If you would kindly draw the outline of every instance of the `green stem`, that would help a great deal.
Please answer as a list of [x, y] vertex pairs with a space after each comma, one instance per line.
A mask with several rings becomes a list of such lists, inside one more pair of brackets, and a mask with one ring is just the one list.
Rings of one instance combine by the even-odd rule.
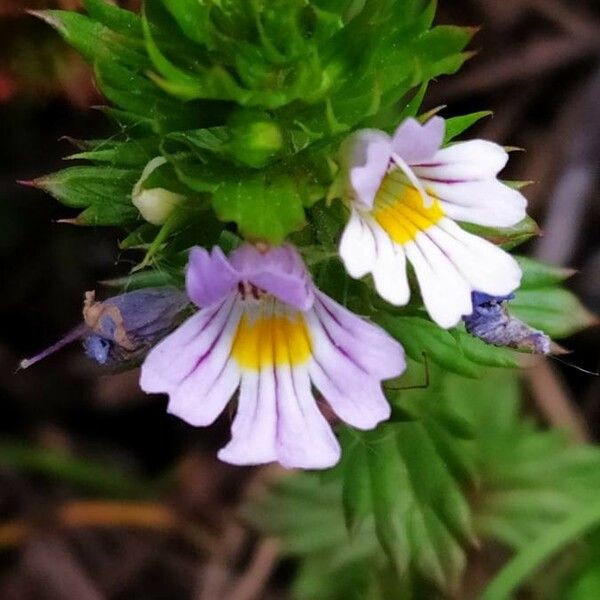
[[567, 544], [584, 535], [587, 531], [600, 524], [600, 503], [596, 503], [578, 512], [559, 524], [548, 529], [545, 534], [530, 544], [521, 549], [497, 575], [488, 586], [481, 597], [481, 600], [506, 600], [543, 564]]

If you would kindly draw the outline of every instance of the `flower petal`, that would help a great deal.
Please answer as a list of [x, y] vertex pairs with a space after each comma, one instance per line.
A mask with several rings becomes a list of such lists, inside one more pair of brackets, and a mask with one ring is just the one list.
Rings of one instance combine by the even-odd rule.
[[144, 390], [150, 393], [168, 392], [175, 388], [182, 379], [192, 370], [198, 359], [207, 349], [220, 330], [224, 327], [234, 302], [233, 296], [219, 304], [200, 311], [188, 319], [173, 332], [153, 348], [146, 358], [142, 367], [140, 384]]
[[406, 258], [403, 248], [392, 240], [379, 224], [371, 221], [369, 225], [376, 240], [377, 256], [373, 271], [373, 278], [377, 292], [383, 299], [394, 305], [399, 306], [405, 305], [411, 296], [406, 271]]
[[347, 423], [360, 429], [371, 429], [390, 416], [390, 407], [382, 391], [379, 380], [366, 373], [354, 357], [338, 346], [319, 318], [317, 307], [305, 314], [310, 330], [313, 343], [313, 357], [308, 367], [311, 380], [340, 418]]
[[277, 436], [276, 443], [278, 461], [286, 468], [320, 469], [330, 467], [337, 463], [340, 457], [340, 448], [337, 440], [325, 418], [321, 413], [311, 392], [311, 384], [306, 367], [295, 367], [283, 366], [276, 369]]
[[422, 162], [432, 158], [441, 145], [444, 138], [445, 128], [445, 123], [444, 119], [438, 116], [434, 116], [424, 124], [413, 118], [406, 119], [396, 130], [392, 139], [392, 146], [394, 153], [398, 154], [407, 164]]
[[206, 425], [212, 423], [222, 411], [239, 384], [239, 369], [230, 358], [232, 339], [241, 315], [239, 303], [233, 297], [213, 309], [205, 309], [193, 316], [152, 350], [143, 364], [140, 382], [142, 389], [147, 392], [168, 392], [170, 397], [168, 411], [194, 425]]
[[444, 328], [452, 327], [458, 323], [462, 315], [470, 314], [472, 309], [471, 298], [471, 287], [445, 254], [440, 249], [424, 232], [418, 232], [414, 242], [409, 242], [404, 245], [407, 257], [413, 266], [419, 285], [424, 304], [428, 312], [434, 321]]
[[354, 278], [360, 278], [371, 272], [376, 259], [376, 252], [375, 239], [372, 231], [356, 210], [352, 209], [350, 219], [345, 228], [340, 241], [339, 252], [342, 260], [349, 275]]
[[410, 164], [416, 175], [423, 180], [461, 181], [494, 178], [504, 167], [508, 160], [508, 154], [502, 146], [489, 141], [477, 139], [464, 142], [455, 143], [437, 151], [429, 160]]
[[198, 307], [206, 307], [216, 302], [232, 291], [240, 280], [239, 276], [231, 266], [225, 255], [219, 247], [215, 246], [210, 253], [206, 249], [199, 247], [192, 248], [189, 255], [189, 260], [186, 272], [186, 289], [189, 297]]
[[461, 183], [445, 184], [435, 184], [430, 186], [432, 193], [440, 199], [445, 214], [458, 221], [463, 221], [491, 227], [511, 227], [525, 218], [527, 201], [521, 193], [496, 180], [487, 180]]
[[496, 296], [503, 296], [518, 288], [521, 278], [521, 270], [518, 264], [511, 255], [500, 248], [484, 239], [464, 231], [455, 222], [445, 218], [427, 232], [429, 236], [450, 260], [469, 283], [472, 289], [484, 292]]
[[340, 161], [342, 170], [347, 173], [348, 183], [355, 201], [362, 207], [366, 209], [371, 208], [377, 191], [388, 168], [391, 154], [391, 138], [383, 131], [365, 129], [357, 132], [348, 138], [342, 145], [340, 149]]
[[237, 412], [231, 427], [232, 437], [231, 441], [218, 452], [218, 457], [223, 461], [238, 465], [251, 465], [267, 463], [277, 460], [277, 453], [275, 445], [277, 412], [274, 373], [272, 369], [264, 369], [260, 371], [243, 370]]
[[339, 348], [367, 373], [372, 377], [380, 380], [393, 378], [398, 376], [406, 369], [403, 347], [381, 328], [357, 316], [318, 290], [315, 305], [315, 310], [319, 319]]
[[269, 249], [265, 252], [261, 252], [254, 246], [250, 244], [244, 244], [233, 252], [230, 257], [231, 266], [240, 273], [240, 278], [248, 281], [273, 295], [283, 302], [302, 310], [308, 310], [312, 305], [314, 299], [312, 282], [302, 259], [295, 248], [290, 245], [277, 246]]

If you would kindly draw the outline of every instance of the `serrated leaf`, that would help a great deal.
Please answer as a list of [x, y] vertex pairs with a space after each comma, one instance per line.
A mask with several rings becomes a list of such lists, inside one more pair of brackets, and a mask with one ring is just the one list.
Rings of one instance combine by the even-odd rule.
[[599, 319], [585, 308], [573, 293], [565, 289], [554, 287], [530, 289], [522, 288], [516, 292], [515, 298], [510, 304], [511, 313], [532, 327], [543, 331], [552, 338], [564, 338], [597, 323]]
[[111, 167], [71, 167], [37, 179], [32, 184], [45, 190], [65, 205], [85, 209], [75, 220], [76, 224], [89, 225], [121, 225], [132, 222], [139, 218], [138, 212], [131, 202], [131, 191], [140, 174], [137, 170], [120, 169]]
[[145, 68], [149, 63], [142, 51], [143, 47], [140, 43], [139, 38], [115, 32], [98, 22], [86, 16], [72, 11], [48, 10], [33, 13], [55, 28], [67, 42], [76, 48], [88, 61], [93, 62], [100, 59], [109, 60], [114, 56], [118, 56], [122, 64], [140, 69]]
[[563, 282], [566, 279], [572, 276], [576, 271], [572, 269], [550, 265], [528, 257], [522, 256], [516, 256], [515, 258], [519, 264], [523, 272], [522, 288], [530, 289], [546, 287]]
[[527, 257], [516, 257], [523, 271], [522, 285], [515, 294], [515, 299], [510, 302], [509, 308], [512, 313], [530, 326], [541, 330], [551, 337], [556, 338], [566, 337], [597, 323], [599, 318], [585, 308], [573, 293], [558, 285], [573, 274], [573, 270], [548, 265]]
[[484, 118], [493, 115], [492, 111], [480, 111], [465, 115], [449, 118], [445, 120], [445, 132], [444, 143], [448, 143], [468, 129]]
[[94, 162], [108, 163], [115, 167], [132, 168], [142, 168], [153, 158], [159, 154], [158, 147], [158, 138], [153, 137], [151, 138], [134, 138], [127, 141], [99, 140], [86, 141], [82, 143], [84, 150], [66, 157], [70, 160], [86, 160]]
[[103, 0], [84, 0], [84, 6], [90, 17], [106, 26], [116, 32], [121, 33], [130, 37], [139, 39], [142, 34], [142, 29], [140, 17], [136, 14], [130, 11], [121, 8]]
[[434, 362], [453, 372], [469, 377], [477, 377], [480, 373], [481, 369], [463, 353], [455, 337], [448, 331], [441, 328], [436, 324], [424, 318], [411, 316], [395, 316], [378, 313], [374, 319], [402, 344], [408, 356], [419, 362], [423, 362], [423, 352]]
[[[411, 568], [427, 580], [433, 581], [442, 589], [455, 589], [465, 562], [464, 542], [471, 536], [470, 510], [465, 499], [447, 470], [423, 425], [417, 422], [385, 426], [364, 436], [365, 442], [363, 450], [366, 454], [371, 477], [371, 501], [375, 523], [375, 532], [386, 553], [400, 574]], [[353, 481], [346, 477], [344, 486], [353, 486]]]
[[510, 227], [497, 228], [489, 227], [462, 222], [461, 227], [467, 231], [490, 241], [495, 244], [507, 249], [511, 249], [540, 234], [540, 229], [536, 222], [530, 217], [526, 216], [522, 221]]

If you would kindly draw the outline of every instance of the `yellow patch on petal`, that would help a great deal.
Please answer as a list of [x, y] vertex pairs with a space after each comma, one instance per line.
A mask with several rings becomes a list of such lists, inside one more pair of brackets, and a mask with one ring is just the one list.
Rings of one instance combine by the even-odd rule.
[[304, 319], [300, 312], [293, 315], [262, 315], [250, 320], [247, 315], [243, 315], [238, 326], [232, 349], [232, 356], [241, 367], [253, 370], [258, 370], [262, 368], [284, 365], [297, 366], [307, 361], [311, 354], [311, 344], [308, 329]]
[[437, 223], [445, 215], [438, 199], [431, 195], [432, 203], [430, 207], [426, 207], [419, 191], [409, 184], [397, 179], [398, 175], [390, 172], [384, 179], [375, 198], [372, 215], [379, 224], [397, 244], [402, 244], [414, 240], [419, 231], [425, 231]]

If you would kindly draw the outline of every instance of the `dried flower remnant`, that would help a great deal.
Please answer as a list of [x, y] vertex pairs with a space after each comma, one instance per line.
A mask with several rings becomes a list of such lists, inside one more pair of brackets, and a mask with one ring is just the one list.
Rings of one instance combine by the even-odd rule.
[[35, 356], [21, 361], [20, 368], [27, 368], [67, 345], [79, 339], [82, 341], [86, 354], [100, 364], [117, 365], [128, 364], [141, 359], [150, 348], [176, 327], [180, 323], [189, 304], [186, 294], [174, 288], [165, 287], [141, 289], [115, 296], [102, 301], [96, 301], [94, 291], [86, 291], [83, 310], [83, 322], [68, 333], [56, 343]]
[[288, 245], [261, 250], [245, 243], [227, 258], [217, 246], [210, 252], [198, 247], [191, 251], [187, 272], [187, 293], [200, 310], [150, 352], [142, 367], [141, 386], [146, 392], [164, 392], [170, 394], [168, 410], [194, 426], [210, 425], [224, 409], [235, 392], [240, 389], [237, 412], [232, 425], [232, 439], [219, 453], [220, 459], [235, 464], [257, 464], [279, 461], [284, 467], [328, 468], [339, 460], [340, 448], [330, 426], [319, 409], [311, 390], [311, 384], [315, 386], [341, 420], [360, 429], [371, 429], [390, 416], [390, 407], [381, 389], [381, 381], [401, 374], [405, 367], [403, 348], [380, 328], [358, 317], [315, 288], [297, 250]]
[[342, 236], [339, 251], [348, 273], [356, 279], [372, 272], [376, 290], [382, 298], [395, 305], [406, 305], [410, 296], [406, 265], [407, 260], [412, 264], [426, 308], [434, 321], [444, 328], [455, 326], [460, 318], [472, 313], [471, 292], [477, 290], [499, 296], [510, 293], [519, 286], [522, 271], [510, 255], [491, 243], [460, 228], [455, 220], [489, 226], [504, 227], [514, 225], [525, 217], [526, 200], [520, 193], [499, 181], [497, 176], [509, 157], [502, 147], [484, 140], [461, 142], [442, 148], [446, 122], [440, 117], [434, 117], [424, 124], [412, 118], [403, 122], [392, 136], [378, 130], [361, 130], [352, 135], [343, 145], [340, 152], [346, 199], [351, 208], [351, 216]]
[[508, 302], [514, 298], [514, 294], [497, 297], [479, 292], [473, 292], [472, 296], [473, 308], [472, 314], [463, 318], [466, 330], [472, 335], [479, 338], [489, 344], [508, 347], [537, 354], [547, 355], [553, 351], [554, 347], [558, 348], [544, 332], [535, 329], [510, 314], [508, 308]]

